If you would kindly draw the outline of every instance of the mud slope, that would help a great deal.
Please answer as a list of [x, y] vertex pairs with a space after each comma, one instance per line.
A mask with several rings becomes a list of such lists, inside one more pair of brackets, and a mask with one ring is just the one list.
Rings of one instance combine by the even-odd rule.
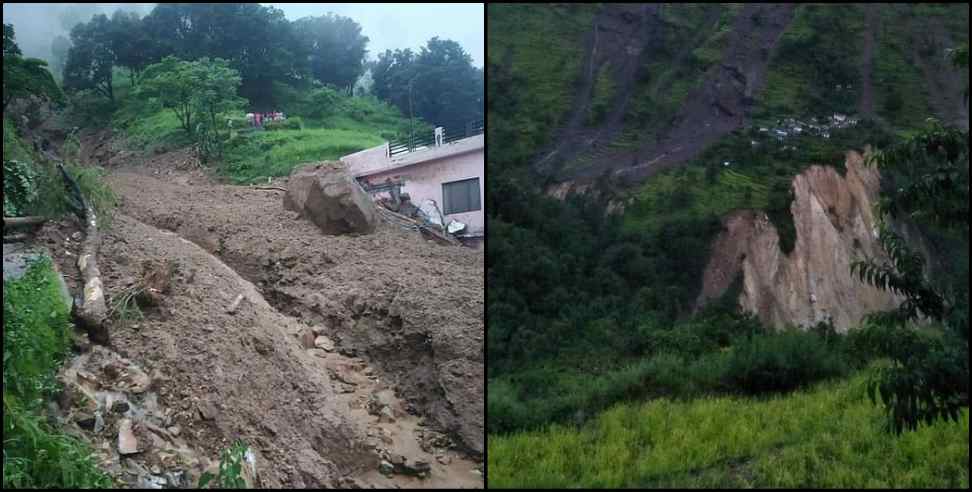
[[[566, 180], [549, 188], [562, 195], [567, 188], [584, 189], [603, 175], [613, 175], [623, 184], [636, 184], [662, 170], [682, 163], [694, 157], [710, 144], [734, 130], [744, 126], [756, 97], [764, 86], [766, 69], [779, 38], [792, 20], [795, 4], [749, 4], [735, 18], [726, 50], [722, 60], [710, 68], [701, 84], [688, 97], [685, 104], [676, 116], [670, 130], [656, 142], [648, 143], [635, 151], [624, 151], [599, 153], [592, 164], [579, 171], [573, 176], [561, 176]], [[578, 135], [565, 132], [558, 137], [576, 143], [560, 143], [566, 148], [572, 149], [595, 142], [593, 135], [577, 144]], [[641, 30], [643, 43], [648, 44], [651, 40], [651, 28]], [[655, 17], [644, 12], [646, 20]], [[620, 99], [618, 104], [626, 103], [626, 99]], [[605, 134], [612, 134], [609, 127]]]
[[[558, 130], [554, 136], [552, 148], [543, 152], [535, 165], [536, 170], [544, 175], [555, 175], [562, 166], [584, 152], [613, 139], [621, 130], [623, 117], [636, 80], [639, 67], [651, 61], [652, 48], [662, 43], [662, 20], [660, 14], [660, 4], [606, 4], [595, 18], [592, 28], [585, 41], [585, 56], [572, 110], [564, 127]], [[606, 62], [611, 68], [610, 74], [618, 88], [610, 103], [611, 110], [604, 123], [592, 129], [583, 125], [592, 101], [595, 75], [600, 72]]]
[[[170, 290], [159, 295], [160, 305], [145, 309], [145, 319], [134, 323], [113, 323], [113, 348], [152, 373], [159, 406], [173, 410], [170, 424], [182, 427], [182, 437], [201, 455], [217, 460], [219, 452], [239, 437], [246, 441], [257, 454], [258, 484], [265, 487], [420, 486], [478, 487], [474, 463], [460, 458], [437, 461], [425, 439], [425, 433], [390, 391], [393, 382], [372, 376], [376, 371], [360, 359], [316, 349], [306, 350], [297, 335], [307, 330], [303, 323], [281, 314], [264, 300], [256, 287], [199, 246], [175, 234], [149, 226], [120, 213], [104, 239], [101, 255], [108, 298], [119, 299], [124, 289], [140, 276], [146, 262], [168, 259], [176, 265]], [[433, 464], [428, 481], [399, 476], [385, 477], [378, 473], [379, 461], [392, 455]], [[367, 409], [374, 398], [389, 406], [390, 418], [378, 419]], [[240, 294], [244, 298], [231, 313], [229, 307]], [[144, 455], [156, 454], [153, 447]]]
[[892, 309], [902, 301], [901, 297], [862, 283], [850, 274], [851, 262], [866, 257], [887, 258], [876, 236], [876, 222], [872, 212], [880, 184], [879, 174], [875, 169], [864, 167], [861, 154], [851, 151], [846, 156], [847, 175], [842, 177], [833, 167], [813, 166], [793, 179], [795, 199], [791, 206], [796, 232], [795, 249], [787, 256], [780, 251], [778, 232], [763, 212], [743, 210], [732, 213], [723, 220], [724, 230], [713, 244], [713, 253], [704, 275], [700, 304], [722, 294], [739, 274], [743, 275], [743, 289], [738, 302], [742, 308], [757, 315], [767, 325], [781, 327], [786, 325], [807, 326], [831, 318], [838, 330], [845, 331], [859, 322], [863, 316], [871, 312]]
[[[150, 162], [138, 173], [118, 171], [108, 179], [113, 188], [122, 198], [121, 210], [145, 222], [174, 232], [216, 255], [255, 286], [279, 312], [296, 317], [334, 340], [340, 353], [360, 356], [376, 368], [381, 380], [388, 382], [407, 403], [405, 409], [428, 417], [430, 425], [451, 434], [459, 446], [475, 454], [482, 454], [484, 437], [483, 252], [432, 244], [411, 233], [384, 224], [375, 234], [359, 237], [322, 235], [313, 224], [296, 218], [294, 213], [283, 211], [281, 193], [214, 184], [199, 175], [165, 170], [161, 179], [149, 175], [153, 167]], [[207, 310], [219, 308], [233, 300], [228, 293]]]

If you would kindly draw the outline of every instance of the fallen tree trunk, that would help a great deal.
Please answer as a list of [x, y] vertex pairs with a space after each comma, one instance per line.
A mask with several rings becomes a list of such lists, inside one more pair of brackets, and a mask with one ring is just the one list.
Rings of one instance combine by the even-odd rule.
[[43, 223], [49, 220], [45, 217], [39, 216], [29, 216], [27, 217], [3, 217], [4, 225], [14, 227], [18, 226], [31, 225], [38, 225]]
[[79, 215], [83, 223], [85, 236], [77, 263], [84, 283], [81, 307], [77, 309], [76, 314], [82, 326], [88, 333], [89, 338], [92, 342], [107, 345], [111, 342], [105, 324], [107, 313], [104, 292], [96, 257], [100, 241], [100, 237], [97, 227], [97, 216], [91, 204], [84, 198], [76, 181], [68, 174], [60, 162], [58, 166], [64, 179], [67, 190], [80, 205], [81, 211]]

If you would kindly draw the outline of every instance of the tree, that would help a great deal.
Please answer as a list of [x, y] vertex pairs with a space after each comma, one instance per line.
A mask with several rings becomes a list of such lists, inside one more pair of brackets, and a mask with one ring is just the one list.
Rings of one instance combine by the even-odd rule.
[[352, 19], [330, 13], [317, 17], [306, 17], [293, 22], [295, 39], [298, 44], [297, 52], [307, 58], [311, 75], [320, 82], [343, 88], [350, 87], [362, 73], [367, 44], [369, 39], [361, 34], [361, 26]]
[[380, 55], [373, 72], [374, 85], [373, 90], [376, 95], [399, 107], [403, 113], [416, 116], [437, 125], [462, 124], [469, 121], [484, 118], [484, 73], [472, 65], [471, 57], [455, 42], [434, 37], [416, 54], [409, 50], [387, 51]]
[[296, 57], [293, 28], [281, 10], [256, 4], [159, 4], [143, 21], [143, 29], [154, 40], [148, 60], [159, 60], [166, 55], [175, 55], [190, 61], [204, 57], [221, 58], [229, 61], [231, 67], [239, 71], [242, 81], [238, 93], [260, 107], [270, 109], [273, 104], [272, 82], [289, 82], [306, 78], [307, 60]]
[[111, 19], [109, 36], [112, 51], [115, 55], [115, 61], [117, 65], [130, 69], [130, 83], [134, 87], [140, 73], [149, 63], [149, 54], [153, 52], [152, 41], [142, 28], [142, 24], [138, 14], [134, 12], [127, 12], [117, 9]]
[[[883, 262], [870, 258], [853, 263], [851, 270], [861, 281], [905, 296], [905, 301], [894, 311], [871, 317], [876, 324], [896, 328], [903, 341], [887, 347], [893, 366], [882, 370], [869, 383], [870, 398], [876, 402], [879, 393], [894, 432], [916, 428], [920, 422], [930, 423], [939, 417], [959, 421], [962, 407], [968, 405], [969, 368], [968, 363], [968, 271], [942, 286], [925, 277], [925, 260], [889, 228], [887, 220], [904, 216], [958, 234], [966, 250], [963, 255], [968, 258], [969, 222], [969, 132], [945, 126], [931, 118], [925, 129], [882, 152], [876, 152], [868, 161], [882, 168], [884, 174], [894, 180], [894, 184], [882, 199], [878, 209], [882, 218], [880, 239], [891, 260]], [[944, 341], [930, 342], [917, 336], [908, 324], [924, 317], [947, 328]]]
[[157, 97], [164, 107], [172, 109], [179, 119], [181, 127], [188, 133], [192, 134], [196, 131], [193, 122], [201, 118], [212, 129], [217, 128], [217, 116], [223, 112], [238, 108], [245, 104], [245, 100], [236, 96], [236, 92], [242, 80], [238, 71], [230, 67], [228, 61], [218, 58], [211, 61], [207, 58], [194, 61], [181, 60], [172, 56], [168, 56], [159, 63], [148, 66], [144, 71], [142, 83], [137, 93], [146, 97]]
[[34, 58], [23, 58], [19, 47], [15, 41], [15, 34], [13, 26], [9, 24], [4, 24], [3, 57], [3, 108], [5, 112], [9, 103], [15, 99], [30, 96], [36, 96], [40, 98], [59, 103], [63, 102], [63, 93], [57, 85], [47, 67], [47, 63], [43, 60]]
[[113, 103], [115, 101], [113, 89], [113, 70], [116, 59], [111, 37], [111, 22], [104, 14], [93, 16], [90, 22], [75, 25], [70, 34], [73, 46], [69, 49], [64, 71], [64, 88], [68, 90], [77, 90], [92, 89], [106, 97]]

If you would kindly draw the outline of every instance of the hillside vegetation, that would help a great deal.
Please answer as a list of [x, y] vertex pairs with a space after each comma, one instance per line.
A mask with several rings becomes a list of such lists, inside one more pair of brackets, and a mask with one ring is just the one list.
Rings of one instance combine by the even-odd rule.
[[[954, 135], [924, 121], [930, 117], [961, 125], [953, 99], [968, 82], [967, 69], [953, 67], [949, 58], [968, 40], [968, 6], [798, 4], [788, 13], [738, 4], [580, 5], [547, 4], [488, 6], [490, 154], [488, 266], [490, 485], [504, 487], [790, 486], [794, 487], [967, 486], [967, 392], [959, 381], [968, 369], [949, 353], [968, 349], [961, 323], [947, 320], [926, 329], [887, 330], [868, 320], [841, 336], [825, 323], [814, 327], [769, 327], [737, 310], [741, 275], [721, 299], [700, 310], [696, 304], [711, 245], [726, 214], [739, 209], [764, 210], [780, 234], [780, 254], [789, 254], [796, 240], [791, 208], [793, 178], [812, 165], [831, 165], [842, 173], [847, 150], [928, 148], [924, 169], [882, 169], [884, 202], [896, 203], [891, 190], [919, 186], [941, 164], [941, 183], [963, 183], [968, 173], [953, 172], [968, 156], [950, 142]], [[761, 88], [743, 99], [743, 122], [669, 167], [632, 181], [620, 177], [627, 163], [642, 165], [674, 129], [723, 125], [715, 116], [684, 111], [724, 67], [726, 54], [748, 50], [766, 65]], [[887, 432], [891, 397], [869, 402], [863, 387], [879, 373], [907, 399], [921, 386], [909, 372], [940, 375], [949, 410], [964, 408], [964, 423], [940, 419], [907, 436]], [[920, 227], [937, 254], [933, 289], [950, 294], [957, 319], [967, 310], [967, 265], [968, 237], [963, 229], [923, 222]], [[608, 30], [634, 32], [632, 39], [599, 49], [621, 52], [592, 71], [586, 63], [597, 23], [603, 21], [602, 44]], [[755, 32], [780, 21], [782, 30], [770, 48], [757, 46]], [[642, 48], [632, 77], [614, 64], [640, 44]], [[949, 434], [950, 449], [941, 460], [932, 449], [933, 436]], [[932, 149], [947, 147], [949, 165]], [[911, 363], [901, 359], [908, 350], [918, 350]], [[891, 364], [897, 376], [875, 369]], [[693, 415], [675, 421], [669, 412]], [[672, 425], [654, 426], [662, 416]]]
[[959, 423], [943, 421], [897, 437], [889, 437], [884, 428], [881, 411], [866, 399], [865, 374], [844, 381], [825, 383], [804, 391], [771, 398], [708, 397], [684, 402], [662, 399], [618, 405], [603, 413], [582, 429], [557, 424], [542, 430], [508, 436], [494, 436], [489, 440], [488, 459], [491, 488], [615, 488], [778, 487], [809, 488], [965, 488], [969, 487], [968, 452], [969, 413], [966, 408]]

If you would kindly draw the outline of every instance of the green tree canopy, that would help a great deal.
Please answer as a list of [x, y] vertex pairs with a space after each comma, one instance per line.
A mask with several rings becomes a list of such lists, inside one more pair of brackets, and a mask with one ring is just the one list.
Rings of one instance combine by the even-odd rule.
[[47, 67], [47, 62], [34, 58], [22, 58], [20, 48], [15, 41], [15, 34], [13, 26], [9, 24], [4, 24], [3, 59], [3, 106], [4, 112], [9, 103], [15, 99], [30, 96], [35, 96], [58, 103], [63, 102], [63, 94]]
[[437, 125], [461, 124], [465, 122], [482, 118], [484, 113], [484, 76], [482, 71], [473, 66], [471, 58], [458, 43], [450, 40], [441, 40], [437, 37], [431, 39], [417, 54], [409, 50], [388, 50], [380, 55], [373, 72], [373, 93], [395, 105], [405, 114], [412, 114]]
[[308, 60], [311, 75], [320, 82], [343, 88], [351, 86], [363, 71], [364, 58], [367, 51], [366, 46], [369, 39], [361, 34], [361, 26], [352, 19], [329, 13], [318, 17], [304, 17], [294, 22], [295, 38], [299, 44], [298, 53]]
[[148, 97], [157, 97], [164, 107], [172, 109], [179, 119], [182, 127], [188, 133], [194, 133], [194, 121], [198, 122], [200, 118], [212, 128], [216, 128], [217, 116], [221, 113], [242, 107], [247, 101], [235, 95], [242, 81], [238, 71], [230, 67], [228, 60], [203, 58], [195, 61], [181, 60], [172, 56], [166, 56], [161, 62], [148, 66], [144, 72], [139, 94]]
[[64, 89], [73, 91], [89, 89], [96, 91], [114, 102], [113, 81], [113, 69], [117, 58], [113, 47], [111, 22], [106, 15], [101, 14], [93, 17], [90, 22], [78, 24], [71, 31], [72, 46], [69, 50], [64, 72]]

